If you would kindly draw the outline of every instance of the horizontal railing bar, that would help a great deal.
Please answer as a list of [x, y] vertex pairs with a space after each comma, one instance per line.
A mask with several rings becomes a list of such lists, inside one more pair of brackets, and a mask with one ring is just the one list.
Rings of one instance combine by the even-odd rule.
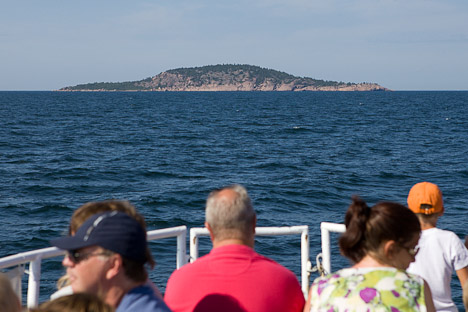
[[346, 226], [343, 224], [334, 223], [326, 222], [321, 222], [321, 226], [320, 224], [321, 229], [325, 229], [331, 232], [343, 233], [346, 229]]
[[[41, 260], [56, 257], [65, 254], [65, 250], [62, 250], [55, 247], [50, 247], [21, 253], [5, 257], [0, 259], [0, 269], [8, 268], [24, 264], [29, 263], [29, 269], [30, 273], [28, 285], [27, 307], [29, 308], [36, 307], [38, 303], [40, 278], [41, 274]], [[186, 256], [185, 239], [187, 230], [187, 226], [180, 226], [170, 228], [148, 231], [147, 236], [148, 241], [173, 237], [177, 237], [177, 268], [186, 263]]]
[[47, 248], [39, 249], [31, 251], [20, 253], [2, 258], [0, 260], [0, 269], [6, 268], [18, 265], [36, 260], [39, 258], [44, 259], [55, 257], [65, 254], [65, 251], [54, 247], [49, 247]]
[[[39, 258], [42, 259], [46, 259], [56, 257], [65, 254], [65, 251], [57, 248], [58, 247], [49, 247], [40, 249], [24, 252], [9, 256], [0, 258], [0, 269], [7, 268], [29, 262], [33, 261]], [[176, 227], [164, 229], [152, 230], [147, 232], [147, 237], [148, 241], [179, 236], [177, 235], [184, 233], [187, 229], [185, 225]]]
[[174, 237], [175, 237], [187, 231], [187, 227], [185, 226], [179, 226], [177, 227], [173, 227], [164, 229], [152, 230], [147, 232], [147, 237], [148, 241], [159, 239]]
[[[307, 231], [308, 230], [308, 226], [292, 226], [290, 227], [256, 227], [255, 231], [255, 235], [260, 236], [279, 235], [302, 234], [303, 231]], [[192, 228], [191, 227], [190, 232], [199, 236], [208, 236], [209, 234], [207, 228]]]

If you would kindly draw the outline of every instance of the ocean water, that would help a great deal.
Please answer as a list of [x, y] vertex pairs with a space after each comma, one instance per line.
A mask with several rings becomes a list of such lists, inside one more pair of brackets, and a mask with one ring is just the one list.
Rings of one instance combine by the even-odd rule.
[[[0, 219], [1, 257], [21, 252], [50, 246], [48, 241], [64, 234], [72, 211], [85, 202], [112, 198], [130, 200], [145, 217], [150, 230], [182, 225], [203, 227], [205, 198], [212, 189], [239, 182], [248, 188], [258, 215], [258, 226], [278, 226], [309, 225], [311, 260], [320, 252], [320, 221], [341, 222], [352, 195], [358, 194], [371, 205], [380, 200], [404, 202], [412, 184], [425, 180], [437, 183], [443, 190], [446, 210], [438, 226], [456, 232], [461, 238], [467, 235], [468, 181], [468, 92], [278, 92], [124, 93], [0, 92]], [[300, 237], [260, 237], [255, 249], [288, 267], [300, 277]], [[149, 276], [163, 291], [168, 277], [175, 268], [175, 238], [150, 243], [158, 265]], [[61, 258], [45, 261], [42, 269], [41, 300], [46, 300], [54, 290], [56, 280], [62, 273]], [[339, 256], [336, 245], [333, 250], [332, 268], [337, 270], [349, 263]], [[460, 286], [456, 278], [452, 285], [457, 305], [462, 309]], [[202, 254], [211, 249], [210, 241], [202, 240]]]

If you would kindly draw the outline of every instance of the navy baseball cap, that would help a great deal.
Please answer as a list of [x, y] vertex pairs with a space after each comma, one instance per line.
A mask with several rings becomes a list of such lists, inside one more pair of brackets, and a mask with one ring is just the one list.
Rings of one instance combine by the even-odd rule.
[[92, 246], [99, 246], [103, 248], [119, 254], [123, 257], [137, 262], [144, 263], [148, 260], [146, 256], [147, 241], [146, 236], [146, 232], [138, 222], [127, 214], [122, 212], [113, 211], [94, 215], [87, 219], [77, 231], [74, 236], [63, 237], [56, 239], [50, 241], [51, 245], [58, 247], [58, 248], [70, 251]]

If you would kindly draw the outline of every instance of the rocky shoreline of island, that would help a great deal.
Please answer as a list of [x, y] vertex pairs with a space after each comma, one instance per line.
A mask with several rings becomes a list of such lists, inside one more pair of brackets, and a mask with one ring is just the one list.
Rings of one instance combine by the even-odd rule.
[[90, 83], [62, 88], [56, 91], [106, 92], [111, 91], [151, 91], [155, 92], [168, 91], [198, 92], [241, 91], [392, 91], [376, 83], [363, 82], [359, 83], [349, 83], [294, 76], [283, 72], [250, 65], [209, 65], [209, 66], [173, 69], [139, 81]]

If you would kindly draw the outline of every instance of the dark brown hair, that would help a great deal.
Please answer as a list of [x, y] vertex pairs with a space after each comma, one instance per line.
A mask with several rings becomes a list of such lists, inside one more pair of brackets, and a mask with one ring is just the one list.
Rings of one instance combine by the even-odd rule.
[[148, 278], [148, 274], [146, 270], [142, 264], [138, 262], [122, 257], [124, 271], [127, 277], [128, 277], [134, 281], [139, 282], [143, 282], [147, 280]]
[[392, 202], [381, 202], [370, 208], [367, 205], [363, 200], [356, 196], [354, 196], [345, 217], [346, 232], [340, 237], [339, 242], [340, 249], [342, 254], [356, 263], [360, 261], [364, 256], [370, 252], [377, 253], [382, 243], [388, 241], [392, 240], [403, 246], [409, 243], [421, 230], [420, 224], [415, 214], [408, 208], [400, 204]]

